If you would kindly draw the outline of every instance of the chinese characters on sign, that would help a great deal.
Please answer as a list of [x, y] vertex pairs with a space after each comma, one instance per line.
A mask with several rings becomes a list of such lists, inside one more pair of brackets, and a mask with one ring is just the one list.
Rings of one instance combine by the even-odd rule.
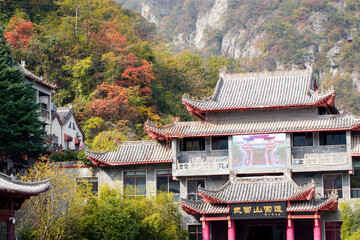
[[231, 204], [230, 207], [230, 215], [232, 219], [240, 219], [263, 218], [285, 218], [287, 214], [286, 213], [286, 202], [271, 202], [269, 203], [251, 203], [235, 204]]

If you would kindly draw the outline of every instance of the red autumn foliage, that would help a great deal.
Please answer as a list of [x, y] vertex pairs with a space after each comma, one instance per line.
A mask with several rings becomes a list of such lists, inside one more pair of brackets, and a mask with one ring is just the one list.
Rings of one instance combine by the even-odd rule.
[[109, 22], [105, 25], [100, 25], [96, 32], [88, 32], [88, 36], [93, 46], [95, 52], [102, 53], [112, 51], [117, 53], [121, 53], [127, 45], [127, 42], [125, 37], [121, 35], [120, 36], [119, 30], [116, 24], [117, 19], [112, 20], [114, 21]]
[[103, 83], [98, 86], [97, 93], [94, 97], [92, 101], [87, 107], [87, 111], [91, 112], [93, 116], [98, 116], [106, 120], [110, 120], [114, 121], [127, 118], [130, 113], [132, 109], [129, 105], [127, 95], [127, 89], [116, 85], [110, 85]]
[[140, 88], [140, 95], [143, 96], [150, 96], [151, 94], [151, 90], [149, 86], [150, 86], [151, 82], [154, 78], [154, 75], [152, 69], [152, 64], [146, 61], [147, 60], [142, 60], [140, 64], [129, 64], [122, 74], [121, 76], [123, 81], [119, 82], [122, 85], [126, 87], [137, 86], [141, 87]]
[[7, 30], [4, 35], [5, 39], [16, 49], [20, 49], [21, 48], [26, 49], [29, 47], [30, 43], [31, 36], [33, 29], [34, 29], [33, 24], [31, 21], [27, 21], [21, 17], [14, 15], [7, 26]]

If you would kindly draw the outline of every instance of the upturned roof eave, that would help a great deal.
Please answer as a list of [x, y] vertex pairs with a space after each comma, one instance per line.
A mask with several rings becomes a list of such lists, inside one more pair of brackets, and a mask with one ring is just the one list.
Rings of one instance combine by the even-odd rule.
[[[197, 113], [222, 112], [225, 111], [238, 111], [253, 110], [272, 109], [295, 108], [313, 107], [328, 106], [336, 110], [334, 103], [335, 94], [333, 90], [330, 90], [324, 97], [316, 101], [310, 103], [296, 104], [280, 104], [266, 105], [242, 106], [232, 107], [210, 108], [200, 108], [202, 107], [195, 103], [204, 103], [210, 100], [198, 100], [183, 96], [182, 102], [187, 108], [189, 112], [195, 116], [199, 118], [197, 115], [194, 115], [194, 112]], [[206, 98], [209, 99], [211, 98]]]

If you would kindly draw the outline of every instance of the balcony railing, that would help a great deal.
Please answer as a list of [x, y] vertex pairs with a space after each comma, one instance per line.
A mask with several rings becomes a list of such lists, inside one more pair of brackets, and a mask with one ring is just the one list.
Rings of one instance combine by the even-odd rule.
[[196, 157], [189, 159], [189, 162], [183, 163], [178, 162], [177, 165], [177, 170], [184, 170], [189, 169], [194, 170], [199, 169], [209, 169], [214, 170], [223, 169], [227, 169], [229, 164], [228, 157], [205, 157], [207, 158], [199, 157]]
[[295, 165], [328, 165], [326, 166], [333, 165], [340, 165], [345, 164], [348, 162], [347, 157], [347, 153], [343, 152], [339, 152], [341, 153], [310, 153], [304, 154], [304, 158], [293, 158], [292, 160], [292, 164]]

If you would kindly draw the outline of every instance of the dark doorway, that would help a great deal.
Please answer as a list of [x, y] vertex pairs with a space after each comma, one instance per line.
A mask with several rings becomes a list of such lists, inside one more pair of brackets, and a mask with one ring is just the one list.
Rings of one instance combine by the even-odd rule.
[[294, 221], [295, 233], [295, 239], [298, 240], [304, 240], [313, 239], [313, 228], [314, 220], [312, 219], [310, 220], [296, 220]]
[[223, 240], [228, 238], [227, 234], [228, 226], [228, 221], [212, 221], [211, 224], [211, 239], [214, 240]]
[[284, 229], [285, 229], [283, 225], [273, 225], [263, 226], [259, 225], [257, 226], [248, 226], [247, 231], [247, 236], [246, 240], [284, 240], [285, 238], [285, 233]]

